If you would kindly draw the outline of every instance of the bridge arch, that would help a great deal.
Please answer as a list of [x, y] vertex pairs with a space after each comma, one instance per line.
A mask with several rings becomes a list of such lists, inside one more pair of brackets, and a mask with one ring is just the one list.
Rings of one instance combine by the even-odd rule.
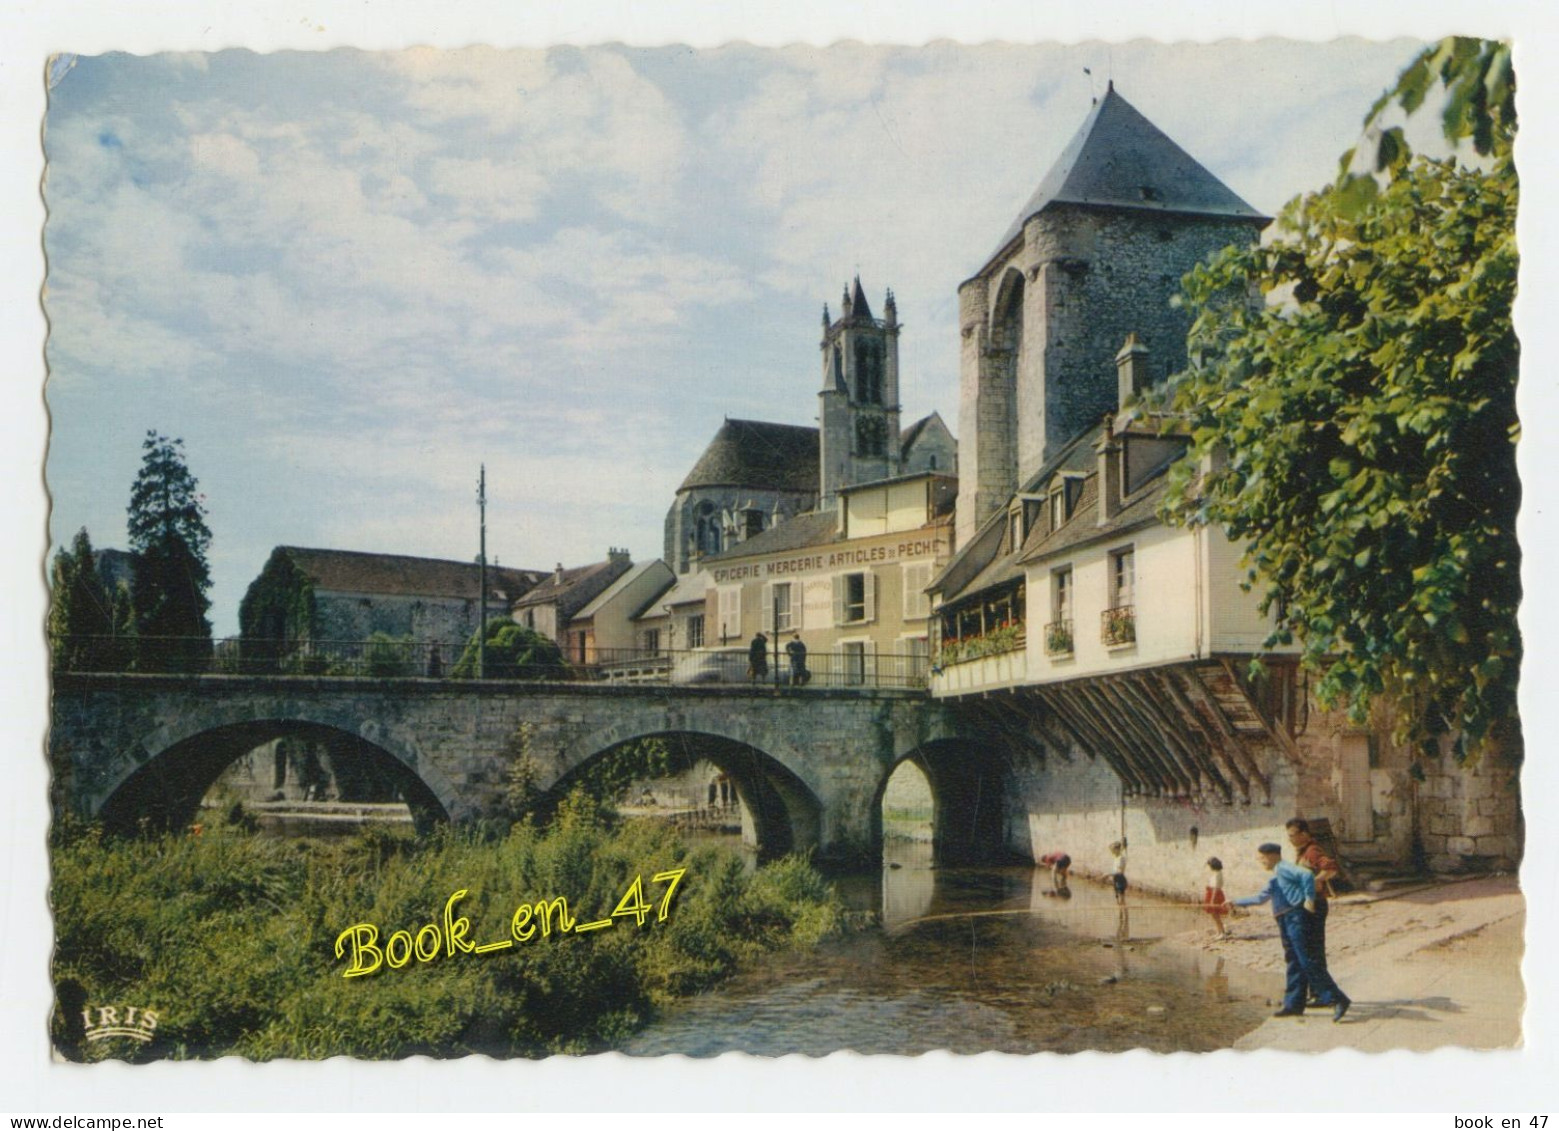
[[337, 751], [369, 759], [377, 770], [387, 773], [406, 802], [419, 831], [450, 819], [458, 804], [454, 790], [435, 766], [420, 766], [393, 748], [339, 726], [306, 719], [276, 717], [190, 727], [177, 734], [163, 734], [148, 750], [149, 756], [109, 779], [91, 812], [112, 832], [131, 833], [142, 827], [157, 829], [185, 827], [195, 820], [202, 798], [229, 766], [251, 751], [277, 738], [328, 739]]
[[634, 741], [665, 740], [688, 768], [701, 761], [710, 763], [723, 772], [733, 784], [741, 814], [743, 842], [756, 849], [760, 859], [773, 859], [788, 853], [815, 850], [820, 844], [823, 805], [815, 791], [789, 765], [749, 742], [705, 731], [682, 728], [645, 731], [598, 746], [587, 743], [583, 748], [592, 751], [557, 778], [549, 792], [555, 796], [566, 793], [576, 779]]
[[1004, 759], [986, 746], [962, 738], [933, 738], [901, 753], [881, 777], [872, 800], [876, 850], [881, 853], [881, 814], [883, 798], [892, 774], [907, 760], [925, 775], [932, 794], [933, 864], [940, 866], [995, 862], [1005, 858], [1004, 833], [1007, 799], [1011, 792], [1010, 773]]

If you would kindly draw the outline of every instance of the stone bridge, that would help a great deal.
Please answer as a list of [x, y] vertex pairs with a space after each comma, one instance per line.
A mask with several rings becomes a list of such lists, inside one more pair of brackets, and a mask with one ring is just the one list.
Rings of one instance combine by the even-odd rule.
[[146, 819], [164, 828], [191, 821], [204, 794], [231, 762], [266, 742], [289, 735], [330, 740], [393, 776], [419, 822], [474, 820], [495, 809], [522, 725], [530, 724], [526, 751], [537, 767], [541, 789], [566, 788], [571, 775], [636, 739], [663, 738], [722, 769], [737, 787], [745, 838], [765, 854], [811, 849], [822, 862], [880, 859], [882, 794], [891, 773], [906, 758], [924, 770], [934, 794], [936, 851], [942, 861], [985, 858], [1001, 852], [1000, 769], [976, 730], [961, 733], [956, 709], [915, 692], [879, 689], [793, 689], [291, 677], [56, 674], [50, 742], [55, 810], [99, 818], [109, 827], [130, 830]]

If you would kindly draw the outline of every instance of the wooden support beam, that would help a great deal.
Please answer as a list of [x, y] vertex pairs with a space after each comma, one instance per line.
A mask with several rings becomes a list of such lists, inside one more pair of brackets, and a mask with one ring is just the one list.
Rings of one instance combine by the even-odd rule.
[[1111, 699], [1117, 710], [1143, 735], [1143, 740], [1157, 757], [1183, 784], [1180, 791], [1180, 796], [1199, 796], [1213, 784], [1206, 780], [1196, 764], [1182, 759], [1177, 748], [1169, 741], [1150, 706], [1146, 710], [1129, 695], [1129, 685], [1124, 678], [1105, 680], [1101, 686], [1101, 692]]
[[1004, 739], [1035, 754], [1043, 762], [1047, 756], [1047, 748], [1033, 738], [1027, 728], [1027, 719], [1016, 709], [1011, 696], [999, 695], [975, 700], [973, 706], [988, 720], [990, 727]]
[[1135, 697], [1144, 710], [1151, 711], [1168, 742], [1211, 788], [1216, 788], [1222, 795], [1225, 803], [1233, 804], [1234, 788], [1230, 780], [1197, 732], [1186, 733], [1184, 721], [1178, 711], [1157, 688], [1149, 672], [1125, 677], [1123, 682], [1129, 694]]
[[1096, 728], [1106, 735], [1123, 761], [1133, 764], [1142, 778], [1149, 783], [1152, 796], [1175, 795], [1181, 784], [1164, 770], [1165, 769], [1129, 729], [1125, 721], [1117, 717], [1114, 710], [1092, 681], [1087, 679], [1077, 681], [1069, 686], [1075, 704], [1086, 712]]
[[1230, 659], [1219, 656], [1218, 661], [1227, 674], [1232, 686], [1246, 699], [1255, 718], [1259, 721], [1269, 737], [1281, 746], [1291, 755], [1297, 754], [1296, 744], [1283, 728], [1274, 726], [1272, 722], [1246, 689], [1245, 681], [1241, 677]]
[[1052, 751], [1065, 762], [1072, 763], [1074, 751], [1085, 752], [1086, 746], [1061, 718], [1052, 711], [1038, 696], [1021, 692], [1016, 698], [1017, 703]]
[[1225, 748], [1233, 751], [1252, 780], [1258, 784], [1264, 796], [1264, 803], [1271, 804], [1271, 788], [1267, 778], [1261, 772], [1243, 739], [1228, 721], [1212, 694], [1205, 686], [1195, 672], [1179, 670], [1171, 673], [1171, 679], [1179, 677], [1180, 685], [1190, 700], [1198, 709], [1198, 716], [1209, 721], [1222, 738]]
[[1066, 697], [1060, 690], [1052, 687], [1037, 687], [1035, 689], [1052, 713], [1062, 721], [1072, 733], [1080, 738], [1082, 748], [1105, 759], [1123, 783], [1128, 794], [1136, 795], [1145, 792], [1145, 785], [1133, 768], [1128, 766], [1100, 732], [1093, 729], [1090, 721]]
[[1233, 792], [1229, 782], [1212, 761], [1195, 748], [1180, 732], [1175, 719], [1160, 699], [1153, 694], [1151, 686], [1144, 680], [1140, 683], [1136, 675], [1125, 675], [1115, 681], [1119, 691], [1137, 710], [1146, 723], [1152, 726], [1164, 744], [1175, 753], [1185, 768], [1208, 790], [1218, 790], [1225, 803], [1232, 803]]
[[1204, 721], [1176, 680], [1165, 671], [1145, 673], [1175, 708], [1189, 729], [1189, 739], [1199, 741], [1205, 748], [1210, 759], [1221, 764], [1238, 785], [1242, 802], [1248, 804], [1251, 800], [1251, 783], [1236, 758], [1227, 751], [1209, 723]]
[[1149, 767], [1171, 796], [1188, 797], [1197, 791], [1196, 784], [1161, 747], [1157, 736], [1142, 727], [1116, 688], [1103, 680], [1092, 680], [1087, 683], [1086, 692], [1095, 704], [1097, 710], [1110, 719], [1136, 752], [1137, 756]]

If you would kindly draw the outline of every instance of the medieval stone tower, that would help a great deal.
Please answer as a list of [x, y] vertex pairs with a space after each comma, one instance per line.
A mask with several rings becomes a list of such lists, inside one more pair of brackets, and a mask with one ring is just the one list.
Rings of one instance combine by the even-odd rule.
[[965, 546], [985, 521], [1031, 480], [1064, 443], [1117, 405], [1116, 354], [1129, 333], [1136, 332], [1156, 381], [1183, 367], [1189, 317], [1170, 305], [1185, 272], [1223, 247], [1255, 240], [1268, 222], [1116, 93], [1111, 84], [978, 273], [960, 286], [960, 481], [957, 514], [957, 543]]
[[843, 295], [841, 316], [833, 321], [825, 304], [821, 347], [823, 374], [820, 402], [820, 509], [832, 509], [840, 487], [886, 478], [901, 471], [898, 346], [899, 330], [892, 290], [887, 291], [883, 319], [874, 318], [858, 276]]

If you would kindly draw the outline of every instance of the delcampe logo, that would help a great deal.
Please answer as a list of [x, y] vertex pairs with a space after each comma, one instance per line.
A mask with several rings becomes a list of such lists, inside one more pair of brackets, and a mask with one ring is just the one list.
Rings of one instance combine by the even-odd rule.
[[153, 1010], [137, 1007], [103, 1006], [81, 1010], [85, 1025], [85, 1037], [88, 1043], [115, 1037], [125, 1037], [143, 1042], [151, 1042], [158, 1022], [158, 1014]]

